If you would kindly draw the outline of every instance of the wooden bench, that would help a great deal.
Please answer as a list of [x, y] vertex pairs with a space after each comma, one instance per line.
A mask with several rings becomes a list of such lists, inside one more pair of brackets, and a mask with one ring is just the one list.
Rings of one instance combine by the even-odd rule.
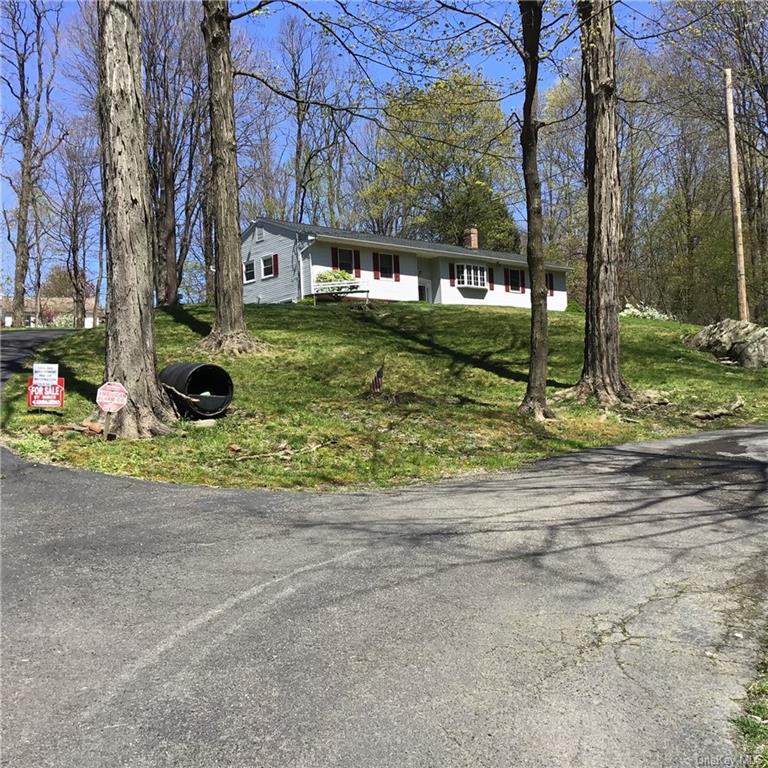
[[365, 294], [364, 306], [368, 307], [370, 290], [361, 286], [360, 281], [337, 281], [335, 282], [324, 282], [314, 283], [312, 293], [314, 306], [316, 306], [318, 296], [336, 296], [340, 297], [349, 296], [353, 294]]

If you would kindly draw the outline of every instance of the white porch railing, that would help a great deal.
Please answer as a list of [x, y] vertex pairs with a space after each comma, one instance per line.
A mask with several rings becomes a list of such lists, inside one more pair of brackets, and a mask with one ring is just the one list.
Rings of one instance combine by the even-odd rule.
[[367, 289], [360, 280], [345, 280], [341, 281], [317, 281], [312, 283], [312, 291], [314, 294], [337, 293], [350, 293], [367, 291]]

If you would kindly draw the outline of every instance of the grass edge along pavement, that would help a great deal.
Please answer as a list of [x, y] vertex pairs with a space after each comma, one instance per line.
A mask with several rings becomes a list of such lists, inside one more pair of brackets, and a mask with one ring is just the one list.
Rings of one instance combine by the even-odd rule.
[[768, 768], [768, 626], [763, 633], [762, 657], [757, 669], [758, 675], [748, 688], [742, 714], [735, 719], [734, 723], [741, 737], [748, 762], [744, 763], [754, 768]]
[[[721, 364], [708, 355], [685, 347], [681, 338], [696, 328], [674, 322], [622, 317], [622, 368], [631, 387], [663, 391], [672, 404], [629, 414], [602, 412], [593, 405], [557, 404], [558, 420], [541, 424], [519, 417], [516, 411], [526, 386], [530, 313], [520, 310], [404, 303], [375, 305], [369, 312], [345, 303], [246, 306], [248, 328], [269, 345], [265, 353], [234, 358], [206, 358], [197, 351], [195, 343], [209, 331], [213, 308], [184, 306], [156, 313], [158, 368], [175, 361], [208, 360], [222, 364], [234, 379], [235, 397], [230, 413], [212, 428], [200, 430], [182, 421], [172, 436], [137, 442], [92, 440], [73, 432], [54, 439], [36, 431], [43, 424], [80, 421], [91, 413], [103, 372], [103, 328], [74, 333], [45, 345], [34, 361], [58, 362], [67, 387], [64, 412], [27, 412], [25, 394], [27, 371], [10, 377], [1, 403], [4, 442], [30, 459], [155, 480], [217, 486], [310, 489], [324, 490], [399, 486], [488, 471], [509, 470], [541, 457], [581, 449], [768, 420], [768, 370], [745, 370]], [[550, 396], [576, 382], [580, 371], [583, 342], [583, 312], [550, 313]], [[692, 411], [713, 409], [732, 403], [741, 395], [746, 405], [732, 416], [704, 423], [690, 417]], [[370, 398], [367, 385], [381, 362], [385, 361], [384, 398]]]

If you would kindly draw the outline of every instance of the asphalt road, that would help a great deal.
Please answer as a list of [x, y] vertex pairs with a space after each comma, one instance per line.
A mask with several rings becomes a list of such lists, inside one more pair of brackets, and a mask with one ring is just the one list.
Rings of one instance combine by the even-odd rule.
[[21, 331], [0, 331], [0, 387], [12, 374], [24, 369], [24, 363], [34, 352], [37, 347], [46, 342], [72, 332], [72, 329], [57, 329]]
[[163, 485], [26, 463], [2, 453], [3, 764], [15, 768], [149, 766], [272, 768], [476, 767], [669, 768], [740, 765], [730, 721], [754, 672], [760, 623], [765, 621], [768, 576], [768, 425], [722, 433], [583, 453], [540, 463], [523, 472], [481, 477], [385, 493], [334, 495], [233, 491]]

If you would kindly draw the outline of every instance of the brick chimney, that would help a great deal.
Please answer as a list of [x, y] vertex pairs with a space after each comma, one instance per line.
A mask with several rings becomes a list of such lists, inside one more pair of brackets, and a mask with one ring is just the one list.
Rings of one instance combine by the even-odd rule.
[[477, 227], [473, 226], [465, 230], [464, 235], [464, 247], [471, 249], [477, 250], [479, 246], [478, 243], [478, 231]]

